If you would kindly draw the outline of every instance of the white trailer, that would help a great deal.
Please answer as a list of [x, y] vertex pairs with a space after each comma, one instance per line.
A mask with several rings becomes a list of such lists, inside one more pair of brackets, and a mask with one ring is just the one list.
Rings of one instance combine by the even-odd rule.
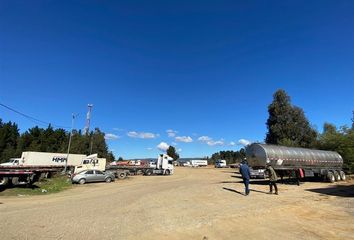
[[184, 166], [195, 167], [206, 167], [208, 165], [208, 161], [206, 160], [202, 160], [197, 159], [193, 160], [190, 160], [185, 163]]
[[[21, 158], [10, 159], [10, 161], [6, 163], [0, 164], [3, 166], [17, 166], [15, 165], [22, 166], [65, 166], [65, 163], [68, 155], [65, 153], [58, 153], [38, 152], [23, 152], [21, 156]], [[67, 165], [71, 166], [75, 166], [80, 165], [83, 159], [87, 156], [83, 154], [69, 154]]]

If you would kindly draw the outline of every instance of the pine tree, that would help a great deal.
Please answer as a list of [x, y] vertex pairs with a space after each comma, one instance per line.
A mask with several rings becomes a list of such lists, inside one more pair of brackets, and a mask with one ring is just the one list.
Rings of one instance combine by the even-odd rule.
[[279, 90], [274, 93], [273, 97], [273, 101], [268, 107], [269, 117], [267, 121], [267, 126], [268, 130], [265, 141], [269, 144], [283, 145], [287, 146], [312, 147], [314, 146], [316, 142], [317, 132], [311, 127], [309, 122], [306, 118], [304, 113], [302, 109], [291, 104], [290, 98], [284, 90]]

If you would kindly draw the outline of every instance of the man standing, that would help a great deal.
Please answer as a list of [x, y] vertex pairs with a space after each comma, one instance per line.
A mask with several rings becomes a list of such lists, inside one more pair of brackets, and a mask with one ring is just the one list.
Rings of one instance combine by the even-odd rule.
[[273, 167], [269, 164], [267, 164], [266, 171], [268, 175], [269, 179], [269, 183], [270, 189], [269, 193], [272, 194], [273, 190], [273, 185], [274, 187], [276, 196], [277, 194], [278, 196], [278, 190], [276, 182], [277, 180], [277, 176], [275, 171]]
[[247, 159], [244, 159], [241, 164], [240, 167], [240, 172], [242, 176], [244, 185], [245, 185], [245, 194], [246, 196], [249, 195], [250, 190], [249, 189], [250, 172], [248, 164], [246, 160]]

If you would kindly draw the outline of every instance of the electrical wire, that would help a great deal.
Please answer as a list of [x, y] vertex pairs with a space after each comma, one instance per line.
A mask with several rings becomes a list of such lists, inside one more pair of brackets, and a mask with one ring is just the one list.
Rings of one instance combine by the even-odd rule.
[[46, 126], [50, 125], [54, 127], [59, 128], [70, 129], [70, 127], [62, 126], [54, 124], [40, 120], [36, 118], [30, 116], [14, 109], [4, 104], [0, 103], [0, 107], [1, 106], [20, 115], [37, 123], [37, 124], [39, 123], [43, 125], [47, 125]]

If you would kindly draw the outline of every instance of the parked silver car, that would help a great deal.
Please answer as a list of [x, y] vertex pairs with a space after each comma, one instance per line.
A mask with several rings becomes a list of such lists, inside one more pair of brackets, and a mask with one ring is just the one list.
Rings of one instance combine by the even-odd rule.
[[104, 181], [108, 183], [112, 181], [114, 181], [115, 177], [113, 173], [107, 172], [106, 173], [98, 170], [87, 170], [83, 171], [73, 175], [71, 180], [72, 180], [73, 183], [85, 184], [87, 182], [100, 182]]

